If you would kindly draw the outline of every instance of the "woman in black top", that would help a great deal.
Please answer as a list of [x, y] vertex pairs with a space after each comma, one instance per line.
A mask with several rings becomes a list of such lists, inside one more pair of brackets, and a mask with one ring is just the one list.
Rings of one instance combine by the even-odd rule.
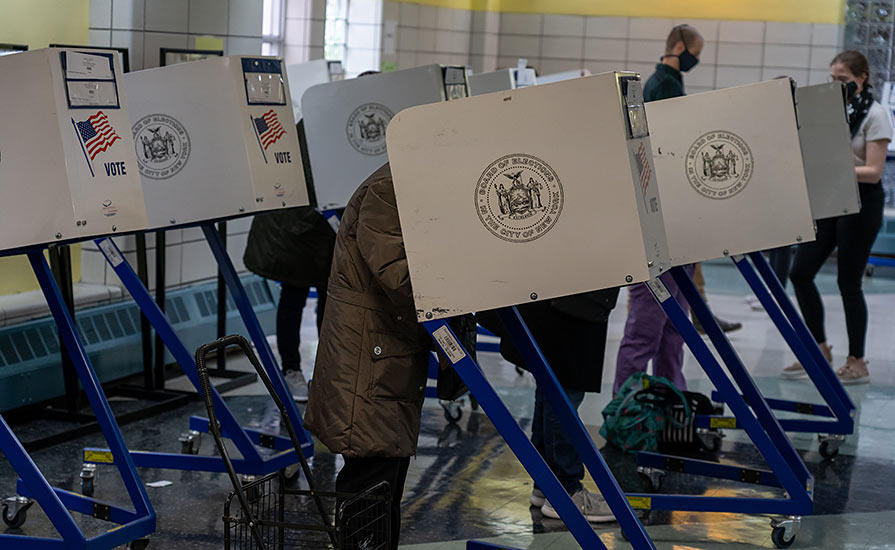
[[[832, 252], [838, 247], [838, 284], [844, 308], [849, 350], [845, 364], [836, 373], [842, 384], [859, 384], [869, 382], [868, 362], [864, 359], [867, 324], [867, 309], [862, 289], [862, 279], [871, 250], [883, 220], [884, 193], [881, 181], [888, 146], [893, 132], [889, 114], [873, 97], [870, 91], [868, 60], [858, 51], [846, 51], [836, 55], [831, 64], [831, 78], [846, 83], [849, 94], [848, 115], [862, 207], [860, 213], [817, 221], [817, 240], [800, 245], [797, 249], [790, 278], [793, 284], [798, 302], [807, 326], [818, 343], [828, 361], [832, 362], [831, 346], [827, 342], [824, 327], [824, 311], [821, 298], [814, 283], [815, 276]], [[801, 365], [797, 363], [783, 369], [783, 378], [799, 378], [807, 376]]]

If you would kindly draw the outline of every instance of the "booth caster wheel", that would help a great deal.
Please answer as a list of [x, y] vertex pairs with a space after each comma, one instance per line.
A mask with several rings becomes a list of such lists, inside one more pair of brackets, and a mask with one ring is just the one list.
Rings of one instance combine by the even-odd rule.
[[772, 534], [771, 535], [772, 541], [777, 548], [788, 548], [793, 544], [799, 531], [801, 518], [796, 516], [781, 518], [775, 518], [771, 519]]
[[138, 539], [128, 543], [127, 548], [129, 550], [145, 550], [149, 546], [150, 540], [145, 538], [143, 539]]
[[844, 435], [833, 434], [835, 435], [818, 435], [819, 445], [819, 454], [826, 460], [831, 460], [837, 457], [841, 446], [845, 439]]
[[447, 421], [452, 423], [459, 422], [463, 415], [462, 405], [462, 401], [442, 401], [441, 405], [444, 411], [444, 416]]
[[642, 466], [638, 466], [637, 470], [640, 476], [645, 491], [655, 493], [661, 491], [662, 486], [665, 475], [663, 470]]
[[33, 505], [33, 501], [26, 497], [16, 496], [5, 499], [2, 505], [2, 518], [4, 523], [10, 528], [19, 528], [24, 524], [27, 518], [27, 510]]
[[793, 535], [788, 538], [787, 537], [785, 528], [779, 527], [772, 530], [772, 541], [777, 548], [787, 548], [791, 546], [794, 542], [796, 537]]
[[180, 435], [178, 439], [181, 445], [181, 454], [197, 455], [201, 445], [201, 433], [195, 430], [191, 430]]
[[80, 488], [81, 494], [88, 497], [92, 497], [94, 495], [95, 487], [95, 483], [97, 468], [95, 464], [84, 463], [79, 476], [80, 478]]

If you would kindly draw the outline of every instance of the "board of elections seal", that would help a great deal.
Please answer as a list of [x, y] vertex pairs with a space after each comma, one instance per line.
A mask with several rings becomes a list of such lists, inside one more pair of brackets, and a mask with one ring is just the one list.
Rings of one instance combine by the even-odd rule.
[[386, 151], [386, 128], [389, 122], [394, 115], [386, 106], [378, 103], [367, 103], [356, 108], [351, 114], [348, 119], [346, 131], [349, 142], [360, 153], [372, 156], [380, 155]]
[[686, 171], [689, 182], [698, 193], [713, 199], [727, 199], [739, 193], [746, 187], [753, 173], [753, 156], [748, 144], [735, 134], [721, 129], [703, 134], [690, 146], [686, 158]]
[[475, 187], [475, 203], [478, 216], [483, 225], [498, 238], [515, 243], [529, 242], [541, 237], [553, 228], [562, 212], [563, 204], [563, 190], [558, 175], [545, 161], [531, 155], [519, 153], [502, 157], [494, 161], [484, 170]]
[[163, 114], [152, 114], [139, 119], [132, 128], [140, 174], [149, 178], [162, 180], [170, 178], [181, 170], [188, 160], [191, 148], [189, 136], [183, 125], [173, 117]]

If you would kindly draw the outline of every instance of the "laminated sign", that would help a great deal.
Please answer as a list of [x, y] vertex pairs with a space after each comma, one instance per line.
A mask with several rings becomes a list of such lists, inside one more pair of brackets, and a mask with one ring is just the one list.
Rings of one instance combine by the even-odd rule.
[[146, 214], [131, 134], [127, 102], [121, 87], [121, 71], [117, 56], [109, 52], [87, 49], [49, 48], [0, 57], [0, 92], [4, 100], [0, 103], [0, 173], [0, 210], [5, 223], [0, 240], [0, 249], [7, 250], [33, 245], [78, 240], [141, 229], [146, 225]]
[[630, 72], [607, 74], [406, 109], [393, 118], [386, 138], [418, 317], [420, 321], [641, 282], [658, 275], [669, 265], [662, 210], [651, 157], [649, 130], [644, 112], [639, 76]]

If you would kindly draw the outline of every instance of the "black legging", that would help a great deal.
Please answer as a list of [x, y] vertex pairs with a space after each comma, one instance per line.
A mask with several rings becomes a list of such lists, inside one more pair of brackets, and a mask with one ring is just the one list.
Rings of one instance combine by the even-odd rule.
[[862, 206], [860, 213], [817, 221], [817, 237], [815, 241], [801, 244], [797, 248], [790, 276], [800, 308], [806, 324], [817, 342], [825, 342], [824, 311], [820, 295], [814, 283], [814, 278], [834, 249], [838, 248], [838, 284], [843, 303], [849, 346], [849, 355], [859, 358], [863, 358], [867, 325], [867, 309], [862, 289], [862, 280], [871, 249], [882, 224], [884, 200], [884, 191], [881, 184], [868, 184], [860, 183], [859, 187]]

